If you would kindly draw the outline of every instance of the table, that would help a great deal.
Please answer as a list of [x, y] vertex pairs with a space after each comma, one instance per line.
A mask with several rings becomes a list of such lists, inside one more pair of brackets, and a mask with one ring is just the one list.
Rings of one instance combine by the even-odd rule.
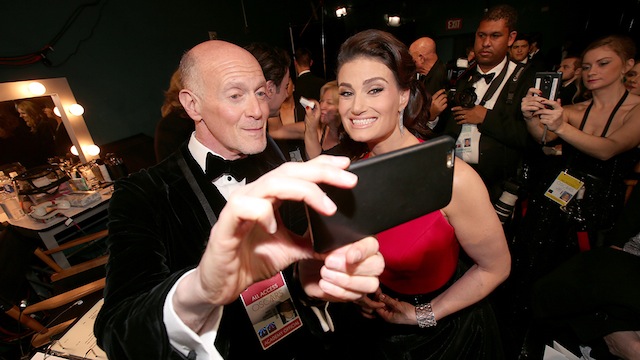
[[[109, 201], [113, 190], [111, 186], [97, 191], [101, 194], [101, 199], [85, 207], [72, 207], [66, 210], [61, 210], [62, 215], [54, 218], [46, 222], [40, 222], [33, 219], [28, 215], [18, 220], [12, 219], [8, 219], [8, 223], [17, 228], [17, 230], [28, 235], [39, 237], [42, 241], [47, 249], [52, 249], [61, 245], [61, 243], [70, 238], [77, 235], [77, 231], [72, 230], [70, 235], [68, 229], [75, 224], [88, 227], [101, 221], [106, 221]], [[55, 262], [63, 268], [70, 268], [70, 263], [62, 251], [51, 255]]]

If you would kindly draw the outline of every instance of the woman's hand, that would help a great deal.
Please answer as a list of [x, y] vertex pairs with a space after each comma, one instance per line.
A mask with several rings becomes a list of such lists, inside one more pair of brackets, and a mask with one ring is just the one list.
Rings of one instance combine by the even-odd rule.
[[304, 121], [305, 123], [305, 131], [317, 131], [320, 125], [321, 112], [319, 104], [316, 100], [310, 100], [316, 105], [312, 108], [308, 106], [304, 108], [306, 113]]
[[376, 311], [384, 307], [385, 305], [384, 303], [374, 300], [378, 298], [379, 295], [381, 295], [381, 290], [378, 288], [375, 292], [369, 296], [365, 296], [358, 300], [354, 301], [360, 308], [360, 313], [366, 318], [372, 319], [376, 318]]
[[563, 109], [559, 101], [555, 101], [540, 97], [541, 91], [535, 88], [530, 88], [526, 96], [522, 99], [521, 106], [521, 110], [525, 119], [530, 120], [534, 117], [539, 117], [540, 123], [547, 126], [550, 131], [556, 131], [566, 123], [563, 117]]
[[385, 305], [383, 307], [376, 309], [376, 314], [389, 323], [413, 325], [417, 325], [416, 311], [414, 306], [408, 303], [394, 299], [384, 294], [380, 293], [378, 296], [379, 301]]

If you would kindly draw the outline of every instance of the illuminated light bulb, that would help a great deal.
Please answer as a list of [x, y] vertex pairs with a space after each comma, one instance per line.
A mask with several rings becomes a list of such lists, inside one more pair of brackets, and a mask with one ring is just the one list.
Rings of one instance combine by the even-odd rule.
[[73, 155], [78, 156], [79, 154], [75, 145], [73, 145], [70, 149], [70, 151]]
[[28, 85], [29, 92], [30, 91], [32, 94], [37, 95], [43, 95], [46, 91], [46, 89], [44, 85], [39, 82], [33, 82]]
[[397, 27], [399, 26], [401, 22], [401, 18], [398, 16], [389, 16], [387, 22], [388, 25], [393, 27]]
[[95, 156], [99, 154], [100, 153], [100, 149], [97, 145], [93, 144], [92, 145], [88, 145], [83, 147], [84, 152], [88, 155], [91, 156]]
[[336, 9], [336, 17], [340, 18], [346, 16], [347, 14], [347, 9], [345, 7], [341, 7]]
[[59, 109], [56, 105], [56, 107], [54, 107], [53, 111], [56, 116], [61, 117], [61, 114]]
[[69, 106], [69, 112], [74, 115], [79, 116], [83, 114], [84, 114], [84, 109], [81, 105], [77, 104], [73, 104]]

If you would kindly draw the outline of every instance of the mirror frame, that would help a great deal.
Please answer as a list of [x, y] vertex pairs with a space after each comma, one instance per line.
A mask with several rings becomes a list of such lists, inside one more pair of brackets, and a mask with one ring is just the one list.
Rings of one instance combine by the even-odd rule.
[[[39, 97], [46, 96], [51, 96], [54, 103], [60, 110], [62, 121], [66, 129], [73, 144], [76, 147], [81, 163], [85, 163], [99, 157], [99, 155], [91, 156], [84, 153], [83, 148], [90, 145], [95, 145], [89, 132], [84, 119], [82, 115], [74, 115], [69, 112], [69, 106], [77, 103], [68, 83], [66, 78], [62, 77], [60, 78], [36, 79], [30, 80], [0, 83], [0, 102]], [[38, 82], [45, 86], [46, 90], [44, 94], [36, 95], [30, 92], [28, 85], [34, 82]]]

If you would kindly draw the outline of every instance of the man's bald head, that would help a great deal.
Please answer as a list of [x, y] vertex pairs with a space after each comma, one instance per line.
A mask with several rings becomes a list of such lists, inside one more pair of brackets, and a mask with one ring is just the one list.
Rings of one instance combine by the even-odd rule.
[[266, 81], [260, 65], [254, 56], [246, 50], [228, 42], [214, 40], [202, 43], [189, 50], [183, 57], [179, 66], [183, 81], [183, 88], [179, 94], [180, 101], [188, 115], [195, 121], [195, 137], [209, 149], [228, 160], [234, 160], [246, 155], [261, 153], [266, 147], [266, 122], [269, 112], [266, 89]]
[[199, 95], [203, 95], [203, 91], [206, 89], [205, 84], [206, 79], [210, 78], [211, 72], [215, 72], [218, 67], [224, 63], [233, 60], [241, 60], [249, 63], [253, 62], [256, 66], [260, 66], [256, 59], [247, 51], [241, 47], [231, 43], [219, 40], [211, 40], [199, 44], [190, 49], [182, 58], [180, 63], [179, 70], [182, 76], [183, 86]]
[[434, 40], [428, 37], [421, 37], [413, 42], [409, 47], [409, 51], [413, 59], [416, 64], [418, 72], [422, 74], [428, 73], [431, 68], [438, 58], [436, 51], [436, 45]]

